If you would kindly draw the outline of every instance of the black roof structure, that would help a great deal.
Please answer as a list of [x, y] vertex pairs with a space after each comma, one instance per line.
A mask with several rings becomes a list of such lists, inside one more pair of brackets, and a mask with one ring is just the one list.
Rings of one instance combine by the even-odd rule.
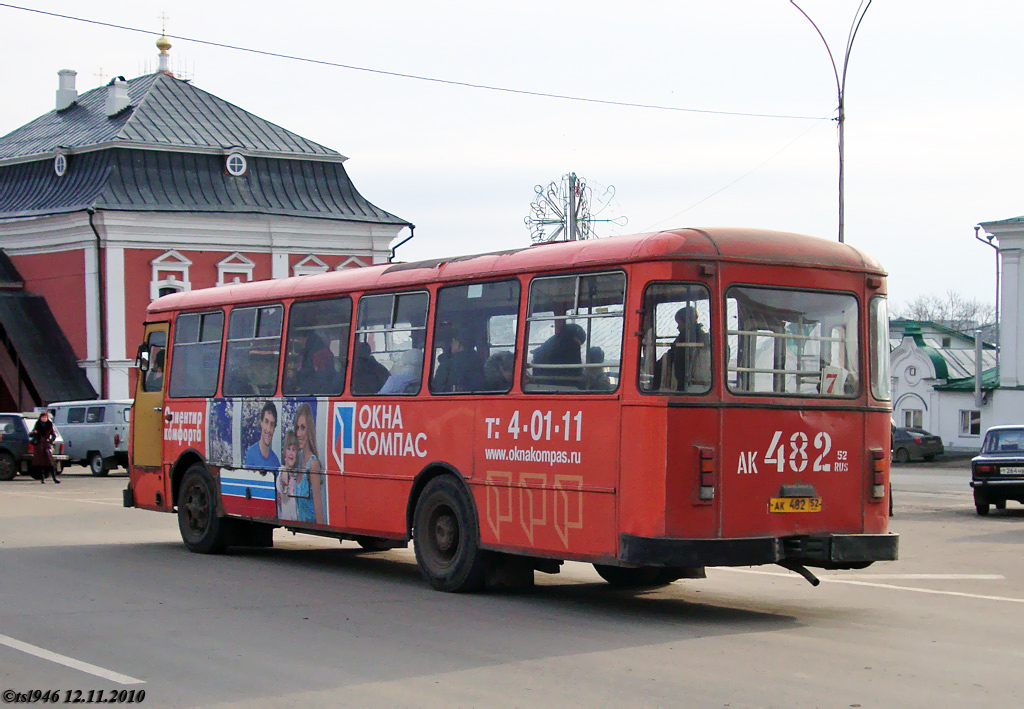
[[[104, 210], [271, 214], [410, 226], [409, 222], [376, 207], [358, 193], [341, 163], [346, 159], [335, 151], [305, 139], [168, 74], [154, 73], [127, 81], [130, 106], [112, 117], [106, 114], [107, 86], [88, 91], [66, 110], [50, 112], [0, 138], [0, 218], [34, 217], [93, 209]], [[223, 167], [226, 153], [237, 151], [247, 157], [248, 169], [242, 176], [232, 176]], [[59, 177], [52, 166], [55, 155], [66, 154], [67, 172]]]
[[39, 405], [57, 401], [95, 399], [96, 393], [84, 372], [77, 364], [77, 358], [43, 296], [20, 291], [0, 293], [0, 338], [16, 355], [27, 376], [26, 382], [33, 391]]

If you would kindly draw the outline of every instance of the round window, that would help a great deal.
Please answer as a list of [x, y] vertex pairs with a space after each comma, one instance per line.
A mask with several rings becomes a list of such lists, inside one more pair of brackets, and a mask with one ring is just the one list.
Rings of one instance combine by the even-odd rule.
[[229, 173], [234, 176], [240, 176], [244, 175], [247, 169], [247, 161], [245, 157], [238, 153], [233, 153], [228, 155], [226, 161], [226, 168]]
[[54, 158], [54, 168], [55, 174], [59, 177], [65, 176], [68, 164], [66, 155], [60, 154]]

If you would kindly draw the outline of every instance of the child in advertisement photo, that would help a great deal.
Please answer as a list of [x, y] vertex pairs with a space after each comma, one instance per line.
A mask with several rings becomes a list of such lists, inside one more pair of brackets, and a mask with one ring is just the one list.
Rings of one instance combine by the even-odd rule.
[[297, 479], [298, 475], [297, 469], [299, 445], [297, 437], [294, 431], [288, 431], [285, 435], [282, 447], [284, 463], [278, 474], [277, 485], [278, 519], [295, 520], [298, 513], [296, 499], [298, 483]]

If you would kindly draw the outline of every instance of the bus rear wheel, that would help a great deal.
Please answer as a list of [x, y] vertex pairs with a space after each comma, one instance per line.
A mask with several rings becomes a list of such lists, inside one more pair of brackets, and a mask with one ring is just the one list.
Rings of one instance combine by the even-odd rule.
[[486, 556], [479, 548], [479, 534], [470, 501], [460, 484], [451, 476], [444, 475], [429, 481], [418, 499], [415, 510], [413, 535], [416, 559], [421, 572], [435, 589], [451, 592], [472, 592], [483, 587], [486, 569]]
[[196, 463], [187, 470], [181, 483], [178, 501], [178, 514], [179, 528], [184, 544], [190, 551], [198, 553], [220, 553], [227, 547], [230, 537], [230, 521], [217, 515], [215, 485], [209, 472], [203, 465]]
[[613, 586], [621, 588], [646, 588], [664, 586], [669, 584], [681, 576], [670, 569], [655, 567], [639, 567], [633, 568], [594, 564], [594, 568], [603, 579]]

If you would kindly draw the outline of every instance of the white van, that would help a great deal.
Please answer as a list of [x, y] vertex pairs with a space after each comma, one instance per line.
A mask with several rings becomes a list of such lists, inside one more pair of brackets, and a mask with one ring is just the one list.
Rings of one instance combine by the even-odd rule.
[[120, 466], [128, 468], [128, 446], [131, 400], [89, 400], [53, 403], [46, 407], [53, 416], [55, 424], [61, 432], [70, 462], [88, 465], [95, 476], [105, 476], [111, 468]]

